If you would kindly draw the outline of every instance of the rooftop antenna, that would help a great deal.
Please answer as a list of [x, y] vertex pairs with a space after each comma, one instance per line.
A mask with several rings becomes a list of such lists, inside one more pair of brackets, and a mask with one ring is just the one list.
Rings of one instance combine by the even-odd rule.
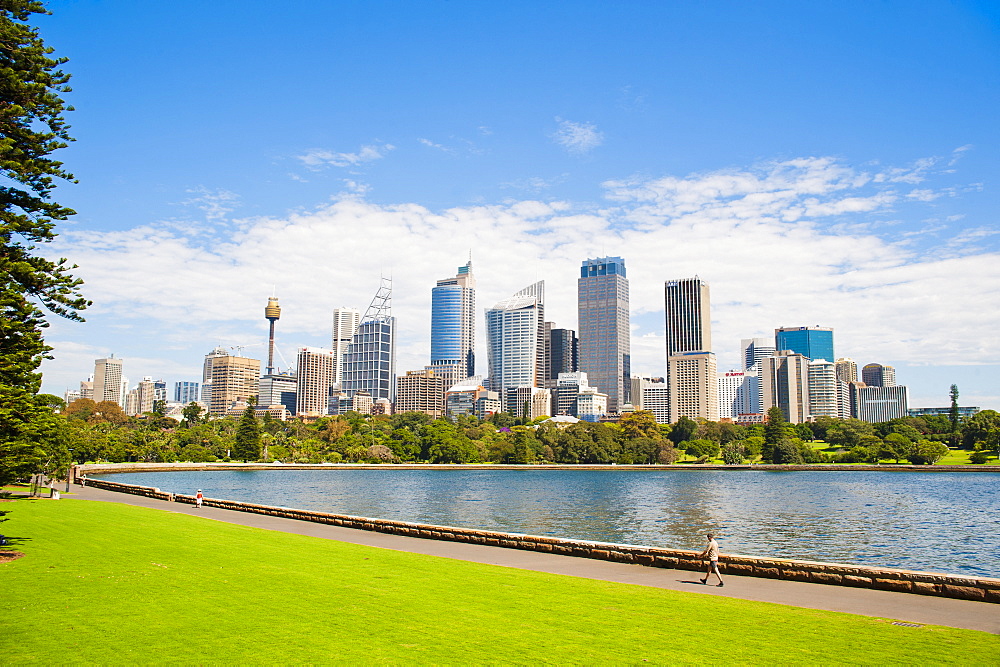
[[363, 319], [367, 321], [386, 318], [392, 315], [391, 314], [392, 277], [381, 276], [380, 281], [380, 286], [372, 300], [367, 310]]

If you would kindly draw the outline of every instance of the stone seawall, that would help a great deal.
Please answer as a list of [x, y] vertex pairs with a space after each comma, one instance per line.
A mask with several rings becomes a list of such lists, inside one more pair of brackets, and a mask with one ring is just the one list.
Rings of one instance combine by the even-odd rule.
[[[218, 499], [204, 498], [205, 506], [413, 537], [470, 543], [673, 569], [704, 571], [704, 562], [695, 551], [618, 544], [443, 526], [351, 516]], [[988, 602], [1000, 603], [1000, 579], [968, 577], [924, 572], [830, 563], [721, 554], [719, 567], [727, 574], [867, 588]], [[98, 488], [188, 504], [196, 503], [193, 495], [162, 493], [158, 488], [89, 479], [87, 484]]]

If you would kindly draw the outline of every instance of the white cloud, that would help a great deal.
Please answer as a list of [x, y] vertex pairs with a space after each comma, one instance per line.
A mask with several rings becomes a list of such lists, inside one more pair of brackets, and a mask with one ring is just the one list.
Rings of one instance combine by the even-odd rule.
[[571, 153], [580, 154], [587, 153], [603, 143], [604, 139], [604, 134], [597, 130], [596, 125], [586, 122], [577, 123], [557, 118], [558, 128], [551, 136], [554, 141], [565, 148]]
[[374, 144], [361, 146], [357, 152], [351, 153], [334, 152], [322, 149], [314, 149], [296, 157], [311, 170], [317, 170], [326, 166], [345, 167], [354, 167], [383, 158], [389, 152], [395, 149], [393, 145], [385, 143], [380, 145]]
[[[184, 367], [187, 374], [167, 379], [197, 379], [202, 356], [216, 344], [241, 345], [264, 340], [267, 328], [261, 310], [274, 287], [284, 309], [277, 328], [278, 342], [289, 360], [299, 345], [328, 345], [330, 312], [336, 306], [366, 307], [378, 286], [380, 273], [394, 277], [394, 310], [401, 326], [399, 372], [423, 367], [428, 355], [430, 289], [436, 280], [452, 275], [472, 250], [480, 311], [537, 279], [546, 279], [548, 319], [570, 328], [576, 327], [576, 277], [583, 258], [622, 255], [627, 263], [634, 323], [633, 371], [662, 375], [662, 281], [698, 274], [711, 284], [714, 345], [722, 367], [736, 362], [739, 338], [768, 335], [778, 326], [822, 325], [835, 327], [838, 354], [859, 360], [920, 364], [1000, 364], [1000, 310], [988, 308], [1000, 283], [1000, 253], [975, 248], [992, 230], [970, 230], [952, 256], [917, 254], [900, 234], [876, 235], [868, 218], [885, 216], [898, 198], [891, 185], [829, 158], [805, 158], [678, 177], [608, 181], [605, 207], [528, 199], [435, 211], [410, 203], [382, 205], [367, 201], [359, 183], [328, 205], [279, 217], [243, 219], [228, 227], [214, 226], [208, 237], [194, 226], [146, 225], [118, 232], [66, 231], [52, 250], [78, 264], [87, 297], [95, 302], [87, 324], [56, 323], [47, 339], [56, 347], [56, 361], [46, 363], [46, 381], [72, 385], [91, 371], [73, 344], [114, 351], [125, 358], [129, 378], [153, 373], [152, 368]], [[479, 333], [480, 372], [486, 373], [484, 337]], [[161, 359], [141, 368], [129, 358]]]
[[418, 138], [418, 142], [430, 148], [432, 148], [451, 155], [453, 155], [457, 152], [455, 150], [441, 144], [437, 143], [425, 138]]

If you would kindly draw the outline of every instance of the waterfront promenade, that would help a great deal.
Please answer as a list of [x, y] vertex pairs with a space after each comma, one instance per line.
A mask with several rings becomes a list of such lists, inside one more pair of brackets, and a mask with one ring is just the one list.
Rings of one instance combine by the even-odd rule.
[[866, 589], [728, 575], [724, 588], [702, 586], [697, 572], [649, 567], [473, 544], [432, 540], [359, 530], [277, 517], [205, 507], [198, 509], [193, 506], [87, 487], [73, 486], [74, 496], [85, 500], [122, 503], [194, 515], [235, 524], [383, 548], [508, 567], [675, 590], [887, 618], [909, 623], [932, 624], [983, 631], [1000, 634], [1000, 605], [988, 603]]

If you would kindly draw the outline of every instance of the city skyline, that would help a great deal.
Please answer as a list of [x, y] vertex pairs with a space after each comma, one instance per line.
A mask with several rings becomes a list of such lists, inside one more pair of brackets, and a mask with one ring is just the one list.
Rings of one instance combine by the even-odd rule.
[[[388, 8], [306, 2], [307, 22], [290, 18], [291, 41], [268, 41], [264, 7], [250, 0], [241, 13], [198, 5], [199, 22], [179, 20], [196, 6], [181, 2], [164, 8], [86, 2], [62, 4], [38, 26], [73, 75], [69, 120], [76, 141], [57, 155], [80, 181], [58, 187], [57, 198], [78, 211], [46, 252], [79, 265], [84, 295], [94, 301], [84, 325], [55, 320], [45, 334], [56, 358], [43, 364], [45, 391], [58, 394], [87, 375], [94, 359], [114, 355], [127, 359], [133, 375], [195, 380], [199, 357], [217, 344], [263, 358], [267, 323], [259, 317], [262, 294], [281, 297], [275, 365], [285, 367], [298, 347], [324, 345], [332, 306], [367, 303], [379, 272], [394, 275], [400, 370], [427, 365], [429, 283], [473, 251], [481, 304], [495, 303], [524, 284], [548, 279], [547, 320], [575, 328], [572, 276], [583, 257], [626, 256], [630, 278], [632, 374], [663, 375], [663, 332], [657, 285], [670, 276], [701, 275], [712, 284], [715, 349], [721, 370], [740, 367], [738, 341], [787, 325], [832, 327], [844, 355], [892, 366], [911, 389], [914, 405], [941, 405], [952, 382], [960, 385], [963, 403], [1000, 408], [1000, 313], [986, 307], [1000, 282], [998, 155], [996, 11], [984, 3], [839, 3], [835, 6], [639, 3], [629, 8], [584, 3], [559, 9], [524, 3], [472, 8], [441, 5], [432, 22], [420, 6]], [[142, 81], [148, 94], [133, 95], [120, 81]]]

